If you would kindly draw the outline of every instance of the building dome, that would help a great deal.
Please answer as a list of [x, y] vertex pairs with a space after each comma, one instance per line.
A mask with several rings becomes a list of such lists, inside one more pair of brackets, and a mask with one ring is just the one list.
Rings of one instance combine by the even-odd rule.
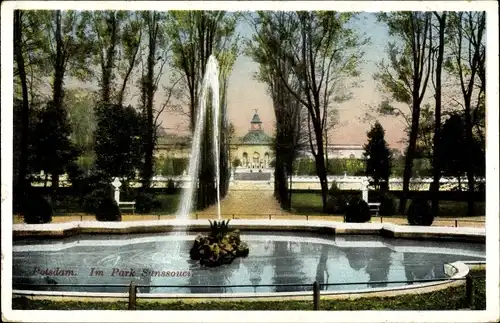
[[242, 142], [245, 144], [268, 144], [272, 142], [272, 141], [271, 137], [270, 137], [261, 130], [251, 130], [242, 138]]

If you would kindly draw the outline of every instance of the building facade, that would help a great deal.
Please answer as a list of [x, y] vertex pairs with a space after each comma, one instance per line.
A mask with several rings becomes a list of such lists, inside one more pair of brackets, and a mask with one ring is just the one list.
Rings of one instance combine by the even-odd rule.
[[236, 137], [231, 140], [230, 149], [230, 158], [231, 162], [237, 159], [240, 161], [240, 166], [247, 168], [269, 168], [271, 161], [275, 158], [272, 150], [273, 140], [270, 136], [265, 133], [262, 127], [262, 122], [256, 111], [250, 123], [250, 128], [246, 135], [242, 137]]

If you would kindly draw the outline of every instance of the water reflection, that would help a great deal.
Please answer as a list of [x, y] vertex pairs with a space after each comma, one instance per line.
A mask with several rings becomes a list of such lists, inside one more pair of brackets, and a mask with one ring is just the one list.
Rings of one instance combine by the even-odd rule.
[[347, 258], [349, 265], [353, 270], [358, 271], [366, 267], [367, 261], [367, 249], [369, 248], [363, 248], [343, 247], [339, 247], [339, 249], [343, 252], [345, 257]]
[[[392, 250], [384, 247], [385, 248], [368, 248], [367, 260], [367, 264], [365, 270], [369, 277], [369, 282], [387, 281], [389, 272], [392, 264]], [[388, 283], [381, 282], [383, 283], [376, 283], [368, 284], [368, 287], [376, 288], [379, 287], [386, 287]]]
[[324, 284], [328, 284], [329, 283], [330, 273], [329, 273], [327, 264], [328, 260], [328, 256], [331, 248], [329, 245], [323, 244], [321, 248], [321, 251], [320, 256], [316, 270], [316, 280], [320, 285], [322, 290], [326, 290], [327, 286], [322, 285]]
[[[300, 254], [300, 247], [297, 253], [292, 251], [292, 243], [289, 241], [274, 241], [272, 247], [271, 259], [273, 270], [272, 284], [312, 284], [311, 280], [306, 277], [303, 270], [303, 262], [304, 254]], [[274, 286], [274, 292], [287, 292], [311, 290], [312, 286]]]

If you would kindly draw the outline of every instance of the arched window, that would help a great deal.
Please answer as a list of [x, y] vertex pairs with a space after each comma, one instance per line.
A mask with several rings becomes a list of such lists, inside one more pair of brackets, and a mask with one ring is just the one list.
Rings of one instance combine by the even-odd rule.
[[243, 165], [244, 167], [248, 167], [248, 155], [245, 151], [243, 154]]
[[257, 166], [260, 165], [260, 154], [258, 152], [254, 152], [253, 157], [253, 164]]
[[265, 168], [269, 167], [269, 154], [267, 151], [264, 156], [264, 167], [267, 167]]

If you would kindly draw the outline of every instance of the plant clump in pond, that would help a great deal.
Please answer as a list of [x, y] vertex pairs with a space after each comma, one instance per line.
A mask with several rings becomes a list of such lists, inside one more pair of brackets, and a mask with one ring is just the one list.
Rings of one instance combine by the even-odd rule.
[[199, 260], [202, 266], [213, 267], [229, 264], [237, 257], [244, 257], [248, 256], [249, 250], [248, 245], [240, 239], [240, 235], [239, 230], [229, 231], [229, 220], [225, 221], [210, 221], [209, 219], [211, 231], [209, 235], [199, 234], [196, 238], [193, 246], [190, 251], [190, 257], [194, 260]]

